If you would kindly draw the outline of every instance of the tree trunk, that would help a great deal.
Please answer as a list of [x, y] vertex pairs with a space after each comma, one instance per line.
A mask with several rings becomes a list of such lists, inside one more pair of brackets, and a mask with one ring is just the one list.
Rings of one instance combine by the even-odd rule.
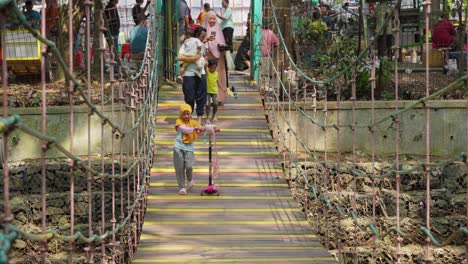
[[433, 28], [433, 27], [437, 22], [438, 21], [441, 14], [442, 14], [442, 10], [440, 8], [441, 0], [431, 0], [431, 8], [430, 23], [430, 27]]
[[[292, 33], [291, 12], [291, 0], [271, 0], [280, 12], [276, 12], [278, 20], [279, 26], [280, 26], [282, 35], [289, 52], [293, 57], [296, 62], [296, 57], [293, 53], [294, 49]], [[288, 68], [290, 65], [290, 63], [286, 53], [284, 53], [284, 68]]]
[[93, 25], [92, 34], [93, 40], [93, 44], [92, 46], [95, 52], [93, 58], [91, 59], [93, 62], [97, 62], [98, 63], [93, 63], [92, 70], [92, 72], [100, 72], [101, 65], [101, 61], [99, 57], [101, 53], [99, 50], [99, 45], [100, 45], [99, 41], [100, 27], [101, 14], [100, 13], [101, 11], [104, 7], [101, 2], [102, 1], [94, 1], [94, 11], [92, 15], [93, 19], [92, 18]]
[[[58, 36], [62, 36], [66, 30], [64, 30], [63, 26], [59, 26], [61, 25], [68, 24], [64, 21], [67, 21], [65, 12], [67, 12], [68, 6], [62, 5], [64, 6], [59, 7], [59, 14], [57, 30], [57, 38], [54, 40], [57, 47], [59, 51], [61, 56], [66, 60], [65, 56], [66, 56], [64, 51], [66, 50], [65, 46], [65, 42], [63, 38]], [[54, 70], [54, 74], [55, 80], [62, 80], [65, 76], [64, 71], [60, 66], [59, 68], [56, 62], [56, 66]], [[65, 83], [68, 83], [68, 79], [67, 82]]]

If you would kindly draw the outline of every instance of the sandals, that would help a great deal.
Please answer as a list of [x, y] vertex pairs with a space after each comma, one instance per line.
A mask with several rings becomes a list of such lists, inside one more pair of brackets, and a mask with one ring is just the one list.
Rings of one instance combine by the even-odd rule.
[[187, 190], [184, 188], [183, 188], [179, 190], [178, 194], [182, 195], [186, 195], [187, 194]]
[[195, 186], [195, 181], [193, 180], [191, 180], [188, 185], [188, 188], [186, 189], [187, 188], [181, 188], [178, 192], [179, 195], [185, 195], [187, 194], [187, 189], [189, 189], [190, 189]]
[[195, 186], [195, 181], [193, 180], [191, 180], [188, 185], [188, 189], [190, 189]]

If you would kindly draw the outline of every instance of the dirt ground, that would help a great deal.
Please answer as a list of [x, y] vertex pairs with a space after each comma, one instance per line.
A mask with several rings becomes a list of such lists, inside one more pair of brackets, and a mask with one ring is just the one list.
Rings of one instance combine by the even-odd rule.
[[[412, 100], [421, 98], [425, 97], [426, 91], [426, 72], [412, 72], [410, 73], [399, 73], [399, 89], [401, 92], [400, 96], [405, 100]], [[429, 83], [429, 90], [431, 94], [436, 92], [443, 88], [457, 79], [459, 77], [452, 75], [450, 76], [439, 71], [430, 72]], [[460, 88], [451, 90], [441, 96], [441, 99], [465, 99], [468, 95], [466, 86], [464, 90]]]
[[[8, 85], [8, 105], [14, 107], [38, 107], [42, 105], [42, 90], [40, 78], [36, 76], [23, 76], [18, 80]], [[68, 87], [63, 79], [62, 81], [47, 82], [45, 87], [46, 91], [46, 104], [49, 106], [56, 106], [69, 105]], [[91, 99], [93, 103], [100, 103], [101, 98], [100, 83], [94, 80], [91, 84]], [[83, 99], [80, 95], [78, 91], [75, 91], [73, 98], [74, 98], [74, 104], [79, 105], [84, 103]], [[85, 91], [87, 94], [87, 89], [86, 84], [82, 84]], [[109, 91], [106, 91], [104, 98], [106, 101]], [[0, 88], [0, 96], [3, 96], [3, 90]], [[3, 100], [1, 100], [0, 105], [3, 105]]]
[[[18, 76], [16, 80], [9, 84], [8, 96], [9, 106], [18, 107], [37, 107], [41, 105], [42, 101], [42, 96], [40, 81], [40, 76]], [[399, 88], [401, 100], [416, 100], [425, 97], [426, 91], [426, 76], [425, 72], [418, 72], [414, 71], [408, 74], [403, 72], [399, 74]], [[64, 80], [46, 83], [46, 97], [47, 105], [52, 106], [56, 106], [69, 105], [68, 90]], [[441, 72], [431, 72], [429, 82], [431, 94], [438, 91], [458, 78], [458, 76], [449, 76]], [[466, 87], [453, 88], [438, 99], [463, 99], [468, 97], [468, 92]], [[100, 87], [101, 83], [97, 80], [93, 80], [91, 83], [92, 102], [96, 103], [100, 103]], [[384, 100], [392, 100], [394, 97], [394, 81], [392, 81], [391, 88], [385, 90]], [[83, 104], [84, 101], [76, 90], [74, 97], [74, 104], [78, 105]], [[104, 100], [109, 100], [110, 89], [105, 89], [105, 93]], [[82, 79], [84, 89], [87, 93], [86, 85]], [[4, 91], [0, 88], [0, 97]], [[4, 103], [0, 99], [0, 105]]]

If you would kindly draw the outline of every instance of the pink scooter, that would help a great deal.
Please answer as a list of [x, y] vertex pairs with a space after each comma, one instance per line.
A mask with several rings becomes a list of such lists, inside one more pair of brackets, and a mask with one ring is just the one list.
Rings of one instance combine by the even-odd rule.
[[220, 132], [220, 131], [219, 127], [218, 129], [215, 124], [206, 124], [205, 127], [205, 133], [207, 133], [209, 138], [209, 177], [208, 186], [205, 187], [201, 189], [201, 195], [214, 195], [219, 196], [220, 194], [219, 188], [214, 185], [213, 176], [213, 163], [212, 158], [213, 146], [216, 144], [215, 133]]

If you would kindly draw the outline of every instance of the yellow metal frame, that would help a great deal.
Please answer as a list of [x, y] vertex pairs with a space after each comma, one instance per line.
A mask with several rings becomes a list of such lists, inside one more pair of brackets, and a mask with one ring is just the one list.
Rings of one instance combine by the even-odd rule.
[[[17, 58], [13, 58], [7, 57], [7, 62], [18, 61], [39, 61], [41, 60], [41, 56], [40, 47], [41, 43], [37, 38], [35, 42], [29, 41], [13, 41], [9, 42], [7, 37], [6, 42], [7, 40], [7, 46], [9, 45], [22, 44], [27, 44], [36, 43], [37, 53], [37, 57], [31, 57]], [[23, 29], [20, 29], [16, 30], [7, 30], [6, 33], [7, 34], [11, 32], [30, 33], [28, 30]]]

